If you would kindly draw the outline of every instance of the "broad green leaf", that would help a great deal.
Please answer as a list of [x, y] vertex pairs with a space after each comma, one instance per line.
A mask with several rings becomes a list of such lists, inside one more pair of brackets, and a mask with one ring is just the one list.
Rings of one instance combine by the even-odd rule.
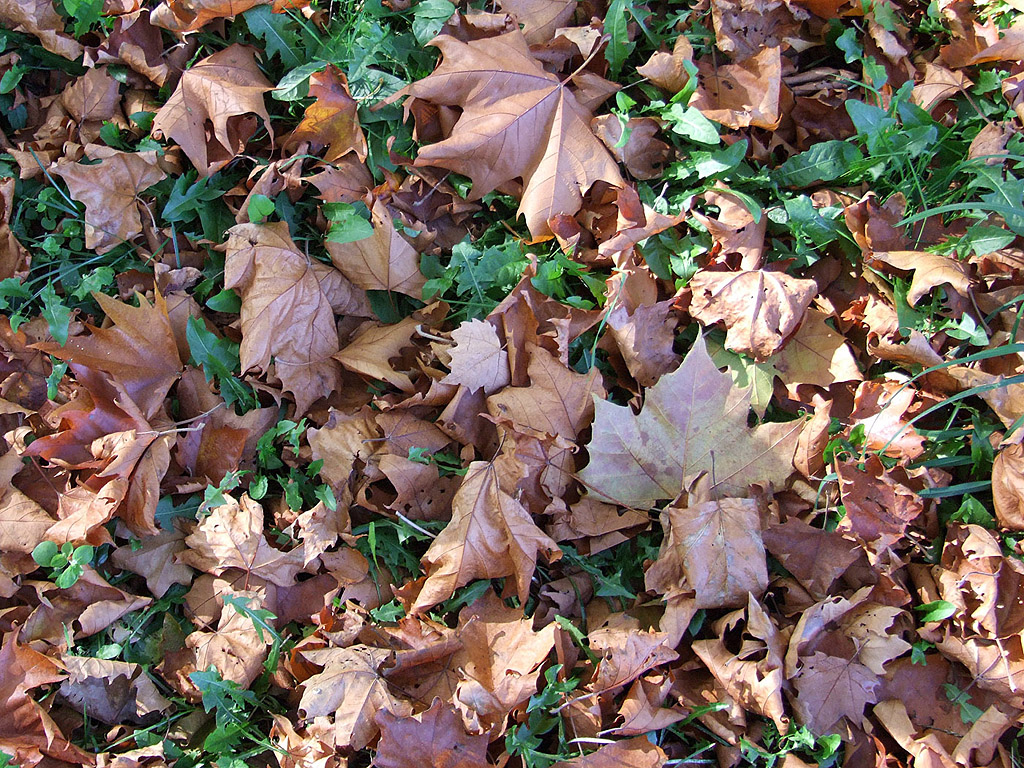
[[862, 159], [861, 151], [853, 144], [843, 141], [827, 141], [816, 144], [806, 151], [791, 157], [775, 170], [773, 175], [780, 185], [795, 187], [806, 187], [819, 182], [835, 180], [850, 170], [851, 164]]
[[57, 295], [52, 283], [48, 282], [43, 288], [40, 295], [43, 302], [42, 316], [47, 321], [51, 335], [57, 343], [63, 346], [67, 343], [70, 323], [71, 311]]

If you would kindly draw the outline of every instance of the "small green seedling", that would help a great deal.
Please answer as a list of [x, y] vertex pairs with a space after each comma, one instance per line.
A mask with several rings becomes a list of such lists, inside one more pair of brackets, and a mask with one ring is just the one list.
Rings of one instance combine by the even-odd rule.
[[76, 547], [68, 541], [58, 548], [57, 544], [51, 541], [43, 541], [33, 549], [32, 556], [36, 563], [42, 567], [52, 569], [51, 575], [57, 587], [64, 589], [68, 588], [75, 584], [81, 576], [84, 570], [84, 566], [92, 561], [94, 554], [94, 547], [87, 545]]

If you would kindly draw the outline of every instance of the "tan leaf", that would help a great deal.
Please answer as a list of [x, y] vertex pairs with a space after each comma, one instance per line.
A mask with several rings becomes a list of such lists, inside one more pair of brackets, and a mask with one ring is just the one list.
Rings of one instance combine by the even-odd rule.
[[466, 732], [462, 719], [450, 706], [435, 697], [430, 708], [420, 714], [409, 717], [398, 717], [387, 710], [380, 711], [375, 718], [381, 734], [373, 764], [377, 768], [422, 768], [425, 764], [438, 768], [481, 768], [487, 764], [488, 735], [484, 734], [471, 735]]
[[323, 71], [314, 73], [310, 76], [309, 96], [317, 100], [307, 107], [302, 120], [285, 142], [284, 149], [297, 146], [301, 141], [329, 147], [324, 156], [325, 162], [333, 163], [349, 152], [353, 152], [364, 162], [367, 156], [367, 145], [356, 113], [358, 104], [350, 94], [347, 80], [343, 72], [333, 65], [329, 65]]
[[473, 319], [464, 322], [452, 332], [452, 338], [456, 345], [451, 351], [450, 373], [441, 381], [446, 384], [457, 385], [461, 384], [472, 392], [482, 388], [485, 394], [492, 394], [510, 383], [508, 356], [493, 326], [488, 321]]
[[844, 571], [857, 560], [859, 553], [857, 542], [845, 537], [841, 533], [813, 527], [798, 518], [788, 518], [784, 524], [772, 524], [762, 535], [767, 550], [818, 600], [827, 595], [832, 584]]
[[38, 503], [27, 496], [13, 485], [12, 480], [21, 470], [23, 466], [21, 456], [12, 448], [0, 457], [0, 488], [4, 489], [0, 494], [0, 552], [29, 554], [44, 539], [46, 530], [53, 524], [54, 520]]
[[666, 633], [653, 631], [635, 631], [622, 627], [607, 627], [589, 632], [590, 646], [600, 658], [595, 674], [588, 687], [596, 693], [610, 692], [630, 683], [649, 670], [676, 660], [679, 655], [666, 644], [668, 637]]
[[246, 143], [256, 132], [256, 122], [249, 116], [255, 114], [262, 122], [273, 139], [273, 129], [263, 101], [263, 93], [273, 89], [256, 65], [252, 49], [235, 44], [202, 60], [185, 70], [175, 91], [157, 113], [152, 126], [153, 130], [171, 138], [180, 145], [201, 176], [208, 176], [223, 167], [242, 151]]
[[415, 249], [395, 228], [387, 208], [379, 199], [374, 199], [370, 208], [373, 234], [367, 238], [347, 243], [335, 243], [328, 239], [326, 246], [335, 267], [356, 286], [365, 290], [396, 291], [420, 300], [426, 279], [419, 270], [419, 258]]
[[725, 498], [696, 504], [685, 508], [669, 507], [662, 515], [663, 526], [667, 528], [667, 536], [659, 558], [646, 573], [647, 587], [668, 595], [678, 592], [682, 583], [695, 591], [697, 608], [737, 607], [746, 603], [749, 592], [759, 597], [768, 585], [768, 574], [757, 503], [750, 499]]
[[623, 182], [613, 158], [589, 129], [590, 115], [565, 84], [544, 69], [531, 54], [523, 34], [518, 30], [493, 37], [465, 42], [441, 34], [430, 43], [441, 50], [443, 60], [433, 74], [403, 89], [394, 98], [409, 96], [441, 105], [462, 107], [462, 111], [448, 138], [420, 149], [415, 164], [443, 167], [472, 178], [472, 199], [477, 199], [512, 179], [523, 178], [524, 189], [518, 213], [524, 216], [534, 238], [550, 234], [547, 221], [558, 214], [575, 214], [582, 205], [584, 193], [599, 179], [619, 187]]
[[266, 539], [263, 529], [264, 519], [262, 506], [245, 494], [239, 501], [227, 496], [225, 503], [213, 509], [186, 539], [187, 550], [177, 555], [178, 560], [199, 570], [218, 575], [231, 568], [237, 568], [283, 587], [294, 586], [296, 574], [304, 568], [302, 547], [286, 552], [273, 548]]
[[678, 368], [680, 357], [674, 350], [676, 320], [672, 299], [652, 304], [640, 304], [630, 314], [621, 303], [607, 315], [607, 323], [631, 375], [643, 386], [653, 386], [661, 376]]
[[692, 63], [693, 49], [685, 34], [680, 34], [675, 41], [672, 53], [662, 51], [654, 52], [647, 63], [637, 68], [638, 74], [645, 77], [662, 90], [674, 95], [683, 89], [689, 81], [690, 76], [685, 67], [684, 62]]
[[686, 485], [705, 472], [713, 481], [717, 493], [743, 495], [751, 483], [783, 484], [793, 470], [792, 460], [800, 430], [800, 423], [766, 424], [750, 429], [747, 425], [750, 391], [733, 389], [729, 373], [720, 373], [707, 352], [703, 340], [699, 338], [681, 366], [646, 391], [644, 407], [638, 415], [628, 408], [597, 399], [592, 440], [588, 447], [591, 462], [581, 473], [581, 480], [596, 498], [630, 507], [651, 508], [658, 500], [675, 498]]
[[61, 359], [105, 373], [122, 386], [148, 420], [161, 410], [167, 393], [183, 369], [164, 299], [158, 292], [152, 306], [141, 295], [137, 295], [139, 304], [137, 308], [100, 293], [94, 293], [94, 298], [113, 325], [105, 328], [87, 325], [91, 335], [71, 337], [63, 347], [53, 342], [36, 346]]
[[635, 738], [616, 742], [601, 747], [593, 753], [566, 761], [555, 763], [551, 768], [661, 768], [665, 765], [667, 757], [661, 748], [644, 736], [639, 736]]
[[211, 21], [240, 14], [256, 6], [270, 4], [271, 0], [165, 0], [152, 11], [151, 19], [153, 24], [178, 34], [197, 31]]
[[364, 324], [354, 337], [334, 358], [349, 370], [372, 379], [386, 381], [403, 392], [412, 393], [415, 388], [410, 378], [406, 373], [395, 370], [388, 361], [392, 358], [397, 357], [407, 348], [413, 345], [413, 336], [420, 321], [413, 317], [407, 317], [398, 323], [391, 325], [383, 325], [370, 322]]
[[859, 381], [863, 378], [853, 354], [844, 337], [832, 329], [826, 322], [826, 315], [816, 309], [808, 308], [798, 329], [771, 362], [784, 384], [792, 386], [807, 383], [826, 388], [836, 382]]
[[82, 55], [83, 49], [80, 43], [65, 33], [63, 21], [55, 9], [51, 0], [0, 0], [0, 19], [4, 26], [18, 32], [25, 32], [37, 37], [45, 49], [64, 58], [74, 61]]
[[338, 337], [331, 302], [308, 259], [299, 251], [290, 237], [286, 222], [270, 224], [239, 224], [228, 230], [225, 266], [225, 287], [237, 289], [242, 297], [241, 317], [242, 331], [240, 356], [242, 372], [255, 368], [265, 371], [273, 358], [275, 370], [285, 389], [294, 394], [297, 412], [304, 413], [315, 400], [328, 395], [340, 386], [340, 370], [331, 356], [339, 350]]
[[61, 661], [69, 676], [60, 686], [60, 695], [76, 709], [107, 724], [116, 725], [126, 721], [142, 723], [147, 716], [165, 711], [173, 704], [161, 695], [153, 682], [138, 664], [69, 655], [65, 652], [61, 657]]
[[[265, 631], [259, 632], [251, 617], [246, 616], [234, 607], [225, 603], [216, 628], [212, 631], [199, 630], [191, 633], [185, 639], [186, 646], [195, 653], [195, 665], [198, 670], [206, 670], [212, 665], [218, 672], [223, 680], [232, 682], [243, 688], [248, 688], [263, 671], [263, 662], [267, 655], [267, 648], [274, 639]], [[253, 610], [259, 610], [263, 605], [263, 599], [254, 591], [229, 591], [220, 593], [220, 598], [230, 594], [248, 605]]]
[[872, 380], [863, 382], [858, 386], [854, 399], [854, 409], [849, 418], [851, 428], [862, 424], [865, 431], [864, 449], [874, 451], [884, 451], [887, 456], [900, 456], [910, 459], [919, 457], [924, 449], [924, 439], [906, 419], [906, 413], [917, 394], [912, 387], [889, 381]]
[[472, 462], [452, 502], [452, 520], [433, 542], [422, 559], [427, 577], [411, 611], [418, 614], [451, 597], [457, 589], [475, 579], [509, 577], [507, 590], [525, 602], [538, 557], [541, 553], [549, 561], [559, 559], [561, 552], [556, 543], [539, 529], [523, 506], [500, 488], [493, 465], [486, 462]]
[[837, 463], [836, 470], [839, 477], [841, 497], [847, 512], [847, 520], [851, 530], [866, 542], [873, 542], [876, 549], [892, 546], [902, 538], [908, 525], [924, 511], [924, 502], [909, 485], [905, 470], [899, 466], [887, 471], [876, 455], [871, 455], [864, 464], [864, 470], [858, 469], [858, 462], [854, 460]]
[[191, 584], [193, 573], [191, 568], [175, 560], [175, 555], [185, 550], [184, 535], [177, 530], [160, 532], [156, 535], [143, 538], [140, 546], [136, 549], [128, 545], [119, 546], [111, 556], [112, 562], [119, 567], [145, 577], [149, 590], [157, 597], [162, 597], [175, 584]]
[[772, 130], [779, 126], [782, 115], [780, 107], [782, 59], [780, 47], [765, 47], [757, 54], [737, 64], [719, 65], [708, 60], [698, 63], [700, 85], [690, 105], [697, 108], [709, 119], [736, 130], [752, 126]]
[[[617, 115], [601, 115], [591, 120], [591, 128], [618, 161], [624, 165], [634, 179], [653, 179], [661, 177], [665, 165], [672, 156], [673, 152], [670, 146], [656, 137], [660, 129], [660, 123], [653, 118], [646, 117], [629, 119], [624, 127]], [[629, 132], [625, 142], [620, 146], [624, 129]]]
[[308, 661], [323, 666], [324, 670], [304, 681], [299, 707], [302, 717], [309, 718], [331, 714], [335, 715], [335, 739], [337, 747], [358, 750], [366, 746], [380, 731], [373, 717], [379, 712], [386, 711], [399, 717], [407, 717], [413, 712], [410, 704], [393, 696], [381, 674], [382, 667], [393, 658], [393, 651], [358, 644], [345, 648], [328, 648], [303, 652], [302, 656]]
[[907, 297], [908, 304], [914, 306], [934, 289], [945, 284], [963, 296], [970, 295], [973, 284], [965, 265], [951, 257], [924, 251], [875, 251], [870, 254], [870, 258], [902, 271], [915, 271]]
[[531, 45], [547, 43], [554, 37], [558, 28], [567, 26], [575, 11], [577, 5], [571, 0], [501, 0], [500, 7], [504, 12], [512, 14], [523, 27], [523, 34], [527, 42]]
[[628, 691], [619, 710], [619, 716], [622, 720], [622, 725], [614, 729], [614, 734], [626, 736], [636, 736], [663, 729], [687, 717], [682, 709], [662, 706], [668, 695], [673, 683], [670, 676], [663, 674], [653, 674], [639, 677]]
[[992, 471], [992, 489], [994, 508], [1000, 527], [1018, 531], [1024, 530], [1024, 446], [1018, 443], [1004, 447], [994, 459]]
[[759, 361], [764, 361], [782, 349], [790, 335], [797, 329], [817, 291], [815, 281], [791, 277], [783, 272], [758, 270], [736, 272], [698, 271], [690, 281], [693, 296], [689, 311], [694, 318], [705, 324], [723, 321], [728, 331], [724, 345], [729, 349], [749, 355]]
[[830, 733], [835, 725], [845, 716], [854, 726], [861, 726], [865, 705], [876, 702], [876, 692], [879, 682], [878, 677], [869, 669], [859, 662], [816, 652], [811, 656], [803, 659], [803, 666], [794, 684], [797, 692], [794, 706], [800, 721], [814, 733], [821, 734]]
[[507, 418], [519, 425], [551, 435], [557, 435], [573, 440], [592, 421], [595, 398], [603, 399], [606, 395], [597, 367], [592, 368], [585, 374], [578, 373], [565, 366], [553, 355], [540, 347], [531, 344], [526, 346], [530, 356], [527, 368], [530, 384], [524, 387], [507, 387], [487, 399], [488, 409], [493, 416]]
[[320, 429], [308, 429], [307, 440], [312, 451], [312, 460], [323, 461], [319, 475], [334, 487], [339, 488], [347, 483], [357, 460], [364, 462], [379, 448], [379, 438], [376, 427], [366, 411], [360, 411], [355, 414], [346, 414], [331, 408], [328, 422]]

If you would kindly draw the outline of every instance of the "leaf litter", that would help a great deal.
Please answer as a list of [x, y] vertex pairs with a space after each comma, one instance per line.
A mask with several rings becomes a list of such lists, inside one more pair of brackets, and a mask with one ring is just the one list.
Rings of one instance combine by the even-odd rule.
[[1024, 705], [1024, 506], [1021, 287], [1024, 278], [1020, 3], [824, 2], [507, 0], [497, 9], [432, 0], [326, 4], [304, 0], [167, 0], [151, 3], [0, 0], [0, 635], [0, 765], [497, 767], [722, 765], [1011, 766], [1019, 764]]

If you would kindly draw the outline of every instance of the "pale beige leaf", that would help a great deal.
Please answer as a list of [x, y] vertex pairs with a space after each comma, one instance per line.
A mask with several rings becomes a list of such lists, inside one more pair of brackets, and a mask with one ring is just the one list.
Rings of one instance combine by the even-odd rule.
[[441, 381], [446, 384], [457, 385], [461, 384], [471, 391], [483, 389], [485, 394], [491, 394], [510, 383], [510, 374], [507, 354], [493, 326], [488, 321], [473, 319], [464, 322], [452, 332], [452, 338], [456, 345], [451, 351], [450, 373]]

